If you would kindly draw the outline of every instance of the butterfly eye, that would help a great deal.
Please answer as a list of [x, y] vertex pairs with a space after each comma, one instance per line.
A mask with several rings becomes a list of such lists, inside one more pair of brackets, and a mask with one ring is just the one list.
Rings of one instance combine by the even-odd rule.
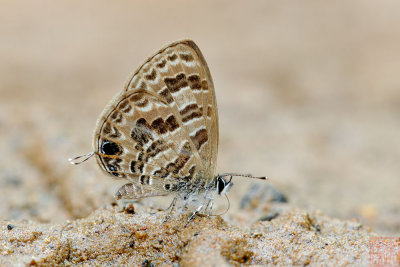
[[217, 179], [217, 188], [218, 194], [221, 194], [223, 191], [226, 185], [226, 182], [223, 178], [219, 177]]
[[101, 152], [106, 155], [115, 155], [120, 153], [121, 151], [118, 145], [112, 141], [106, 140], [101, 144]]

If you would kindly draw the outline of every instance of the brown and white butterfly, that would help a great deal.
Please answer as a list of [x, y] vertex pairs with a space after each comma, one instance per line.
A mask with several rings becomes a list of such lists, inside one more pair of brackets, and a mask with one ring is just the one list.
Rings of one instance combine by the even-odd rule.
[[[197, 45], [192, 40], [181, 40], [168, 45], [146, 60], [144, 64], [130, 76], [124, 88], [106, 107], [98, 120], [94, 135], [94, 152], [69, 160], [74, 164], [80, 163], [95, 155], [98, 163], [102, 170], [111, 176], [126, 179], [130, 181], [120, 188], [114, 196], [118, 199], [130, 199], [175, 194], [174, 200], [171, 204], [171, 212], [177, 200], [181, 199], [187, 202], [194, 201], [199, 204], [189, 218], [188, 223], [197, 212], [211, 210], [215, 195], [226, 193], [232, 185], [231, 179], [235, 174], [228, 174], [215, 175], [216, 162], [218, 149], [218, 113], [213, 82], [206, 62]], [[264, 177], [253, 177], [249, 175], [238, 175], [252, 178], [267, 179]], [[231, 176], [230, 181], [224, 178]]]

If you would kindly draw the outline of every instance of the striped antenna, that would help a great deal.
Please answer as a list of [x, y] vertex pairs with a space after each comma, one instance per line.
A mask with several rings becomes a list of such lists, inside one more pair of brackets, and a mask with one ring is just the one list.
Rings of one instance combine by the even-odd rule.
[[221, 177], [230, 176], [234, 176], [250, 178], [256, 179], [267, 180], [268, 178], [264, 176], [262, 177], [257, 177], [250, 175], [252, 174], [247, 174], [231, 173], [225, 173], [217, 175]]

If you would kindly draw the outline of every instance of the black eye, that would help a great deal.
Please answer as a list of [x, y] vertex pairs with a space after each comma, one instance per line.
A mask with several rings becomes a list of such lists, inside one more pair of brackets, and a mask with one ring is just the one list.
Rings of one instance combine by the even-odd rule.
[[222, 194], [221, 193], [225, 187], [226, 185], [226, 183], [224, 179], [219, 177], [217, 179], [217, 186], [218, 194]]
[[121, 152], [121, 151], [118, 145], [115, 143], [111, 141], [105, 140], [101, 145], [101, 151], [103, 154], [110, 155], [115, 155]]

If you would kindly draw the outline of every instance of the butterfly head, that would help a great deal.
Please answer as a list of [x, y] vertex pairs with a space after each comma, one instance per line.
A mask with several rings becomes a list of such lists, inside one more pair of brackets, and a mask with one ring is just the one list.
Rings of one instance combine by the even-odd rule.
[[229, 180], [225, 180], [225, 176], [217, 175], [216, 178], [216, 190], [219, 195], [223, 195], [227, 193], [229, 191], [233, 184], [232, 180], [232, 176], [231, 175]]
[[[233, 185], [232, 178], [233, 176], [237, 176], [251, 178], [265, 180], [268, 178], [264, 177], [256, 177], [249, 174], [228, 173], [222, 173], [224, 174], [220, 174], [215, 177], [215, 181], [216, 185], [215, 185], [217, 193], [220, 195], [226, 194], [232, 186]], [[225, 177], [230, 177], [229, 181], [225, 179]]]

